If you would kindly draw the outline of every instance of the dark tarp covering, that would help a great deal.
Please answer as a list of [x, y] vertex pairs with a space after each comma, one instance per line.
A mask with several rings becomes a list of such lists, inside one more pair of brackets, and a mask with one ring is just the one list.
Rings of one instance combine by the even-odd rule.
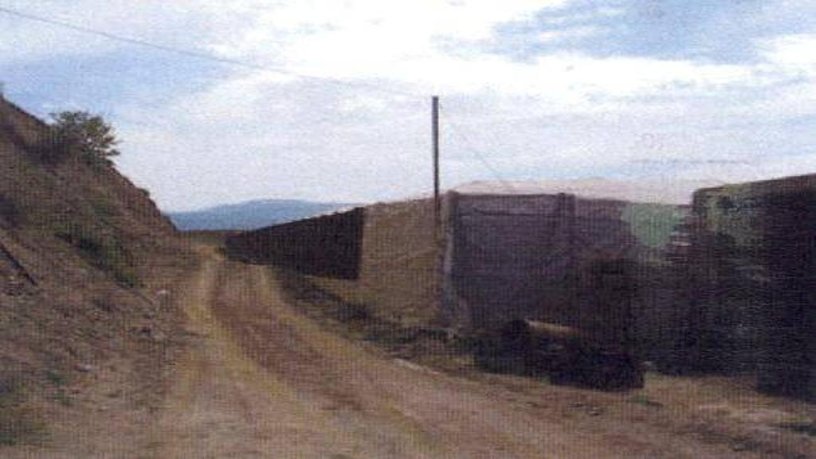
[[360, 274], [360, 265], [365, 212], [363, 208], [356, 208], [349, 211], [268, 227], [228, 237], [226, 242], [227, 252], [231, 257], [254, 263], [273, 264], [297, 270], [307, 274], [348, 279], [357, 279]]
[[700, 190], [695, 194], [694, 211], [700, 223], [693, 240], [693, 263], [695, 267], [697, 292], [693, 306], [692, 323], [697, 339], [692, 348], [696, 365], [702, 369], [758, 373], [760, 388], [773, 393], [816, 397], [816, 236], [816, 175], [811, 175]]
[[445, 314], [450, 322], [464, 328], [479, 330], [494, 328], [516, 319], [533, 319], [579, 328], [608, 347], [629, 350], [656, 348], [656, 340], [664, 348], [674, 346], [676, 332], [662, 329], [675, 327], [664, 320], [686, 307], [682, 293], [684, 272], [669, 256], [677, 239], [674, 235], [685, 221], [686, 209], [680, 206], [582, 198], [569, 194], [504, 195], [471, 195], [455, 193], [451, 195], [446, 264]]

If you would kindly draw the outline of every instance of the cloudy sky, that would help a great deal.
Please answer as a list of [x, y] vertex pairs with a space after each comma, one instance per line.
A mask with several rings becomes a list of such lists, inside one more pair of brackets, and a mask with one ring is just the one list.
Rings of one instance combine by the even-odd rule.
[[[442, 96], [443, 187], [479, 180], [531, 180], [586, 177], [742, 180], [816, 171], [816, 3], [811, 0], [230, 0], [0, 0], [0, 76], [7, 97], [40, 116], [62, 109], [86, 109], [109, 117], [123, 140], [118, 168], [149, 191], [164, 210], [190, 209], [257, 198], [294, 198], [360, 202], [396, 199], [426, 193], [432, 183], [430, 157], [430, 95]], [[20, 17], [20, 13], [187, 52], [176, 53]]]

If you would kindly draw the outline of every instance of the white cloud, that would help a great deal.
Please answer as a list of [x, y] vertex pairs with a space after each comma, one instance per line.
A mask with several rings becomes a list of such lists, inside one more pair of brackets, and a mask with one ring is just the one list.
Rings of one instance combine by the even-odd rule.
[[[691, 84], [704, 87], [730, 84], [747, 76], [746, 69], [733, 66], [619, 57], [600, 59], [578, 54], [559, 53], [540, 57], [532, 63], [517, 62], [510, 58], [484, 52], [455, 55], [440, 47], [440, 43], [473, 42], [485, 43], [502, 38], [495, 36], [496, 27], [505, 23], [530, 19], [535, 13], [547, 9], [567, 6], [567, 0], [541, 1], [516, 0], [497, 2], [484, 0], [388, 2], [373, 0], [359, 0], [340, 2], [326, 0], [306, 2], [280, 2], [270, 7], [255, 10], [240, 38], [212, 45], [213, 49], [225, 56], [278, 65], [304, 74], [332, 78], [389, 81], [413, 86], [416, 93], [441, 93], [472, 92], [487, 90], [555, 97], [560, 94], [569, 104], [589, 94], [606, 93], [625, 95], [658, 89], [674, 84]], [[555, 40], [570, 36], [588, 36], [598, 31], [592, 26], [583, 26], [541, 36], [542, 40]], [[620, 14], [620, 9], [610, 9], [603, 14]]]
[[[534, 179], [568, 175], [595, 175], [629, 169], [709, 178], [706, 174], [739, 177], [752, 175], [745, 168], [782, 172], [792, 168], [758, 158], [767, 153], [806, 152], [811, 139], [805, 130], [792, 131], [784, 125], [786, 118], [816, 113], [816, 58], [808, 51], [816, 46], [816, 34], [798, 34], [756, 39], [761, 62], [725, 64], [716, 62], [617, 55], [597, 58], [590, 51], [560, 50], [522, 61], [487, 51], [504, 38], [495, 31], [503, 24], [531, 20], [541, 9], [558, 9], [558, 18], [570, 16], [570, 0], [349, 1], [281, 1], [241, 0], [226, 2], [92, 0], [31, 2], [18, 0], [8, 6], [99, 29], [286, 70], [291, 74], [237, 69], [201, 87], [184, 89], [148, 109], [131, 94], [116, 104], [115, 113], [125, 142], [119, 164], [138, 183], [149, 188], [164, 207], [176, 209], [269, 196], [343, 200], [391, 199], [422, 193], [430, 182], [428, 93], [443, 95], [443, 124], [443, 149], [445, 184], [494, 177], [491, 168], [506, 177]], [[41, 60], [74, 52], [78, 57], [126, 50], [129, 46], [0, 16], [0, 64], [15, 59]], [[599, 31], [589, 24], [538, 38], [555, 42], [570, 34], [588, 37]], [[813, 161], [806, 154], [789, 163], [809, 168]], [[291, 72], [327, 78], [332, 81], [292, 77]], [[654, 160], [658, 167], [638, 168], [644, 159]], [[619, 16], [621, 9], [610, 9], [603, 14]], [[455, 49], [456, 43], [468, 44], [466, 52]]]
[[764, 56], [769, 63], [787, 71], [799, 72], [812, 77], [816, 76], [816, 55], [813, 50], [816, 50], [816, 34], [795, 34], [793, 35], [783, 35], [764, 40], [760, 40], [758, 44]]
[[[715, 161], [752, 153], [750, 146], [774, 135], [766, 133], [737, 138], [713, 132], [721, 127], [724, 110], [743, 111], [739, 101], [731, 101], [722, 94], [775, 83], [787, 76], [786, 69], [749, 66], [621, 56], [600, 58], [580, 53], [557, 52], [525, 62], [487, 53], [453, 56], [435, 46], [445, 30], [431, 27], [390, 29], [391, 23], [403, 17], [409, 26], [423, 17], [418, 6], [411, 12], [384, 9], [339, 11], [329, 8], [310, 16], [306, 7], [285, 7], [283, 15], [262, 14], [241, 40], [219, 48], [226, 56], [273, 63], [308, 74], [411, 90], [419, 94], [442, 93], [446, 114], [465, 138], [451, 134], [452, 125], [443, 125], [445, 183], [452, 186], [459, 182], [494, 176], [494, 172], [530, 179], [631, 167], [645, 157], [682, 158], [693, 162], [662, 168], [692, 176], [709, 178], [699, 164], [714, 157], [708, 170], [723, 173]], [[191, 139], [173, 139], [180, 149], [201, 152], [190, 164], [176, 164], [194, 174], [158, 171], [153, 188], [172, 181], [175, 190], [163, 202], [180, 202], [182, 196], [194, 196], [202, 177], [225, 185], [213, 194], [187, 199], [182, 207], [197, 207], [212, 202], [276, 195], [356, 201], [374, 198], [384, 199], [423, 193], [429, 178], [427, 101], [423, 96], [403, 98], [380, 92], [258, 73], [238, 72], [233, 76], [201, 92], [186, 94], [166, 109], [167, 116], [197, 135]], [[496, 18], [473, 18], [471, 24], [450, 32], [457, 39], [484, 39], [498, 23]], [[518, 9], [516, 19], [535, 10]], [[143, 163], [154, 161], [147, 152]], [[757, 78], [764, 70], [768, 81]], [[649, 136], [658, 141], [643, 142]], [[145, 166], [133, 165], [134, 172]]]
[[537, 36], [542, 43], [547, 43], [551, 44], [566, 40], [584, 38], [597, 35], [603, 31], [603, 28], [595, 26], [578, 26], [564, 29], [554, 30], [550, 30], [542, 32]]
[[[205, 51], [207, 43], [239, 28], [243, 19], [237, 15], [246, 9], [240, 8], [240, 1], [229, 2], [229, 8], [225, 8], [223, 2], [203, 2], [195, 0], [141, 0], [137, 2], [129, 0], [39, 0], [35, 2], [28, 0], [9, 0], [2, 3], [3, 7], [24, 14], [133, 39], [157, 43], [161, 45], [183, 49]], [[31, 62], [62, 56], [86, 56], [101, 55], [118, 51], [129, 51], [140, 50], [137, 46], [47, 23], [0, 12], [0, 63]]]

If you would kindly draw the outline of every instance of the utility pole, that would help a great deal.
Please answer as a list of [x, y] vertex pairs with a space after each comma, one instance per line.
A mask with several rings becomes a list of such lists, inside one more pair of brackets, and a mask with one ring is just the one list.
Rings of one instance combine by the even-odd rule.
[[441, 224], [441, 211], [440, 188], [439, 153], [439, 96], [432, 96], [432, 128], [433, 150], [433, 162], [434, 184], [434, 213], [435, 225], [437, 232]]

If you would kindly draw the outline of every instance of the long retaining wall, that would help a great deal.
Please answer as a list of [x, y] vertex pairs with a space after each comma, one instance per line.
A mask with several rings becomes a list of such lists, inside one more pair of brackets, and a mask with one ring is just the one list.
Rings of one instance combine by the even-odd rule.
[[298, 270], [308, 274], [349, 279], [355, 279], [360, 276], [365, 212], [364, 208], [356, 208], [349, 211], [268, 227], [231, 236], [226, 239], [227, 254], [233, 258], [253, 263], [272, 264]]

